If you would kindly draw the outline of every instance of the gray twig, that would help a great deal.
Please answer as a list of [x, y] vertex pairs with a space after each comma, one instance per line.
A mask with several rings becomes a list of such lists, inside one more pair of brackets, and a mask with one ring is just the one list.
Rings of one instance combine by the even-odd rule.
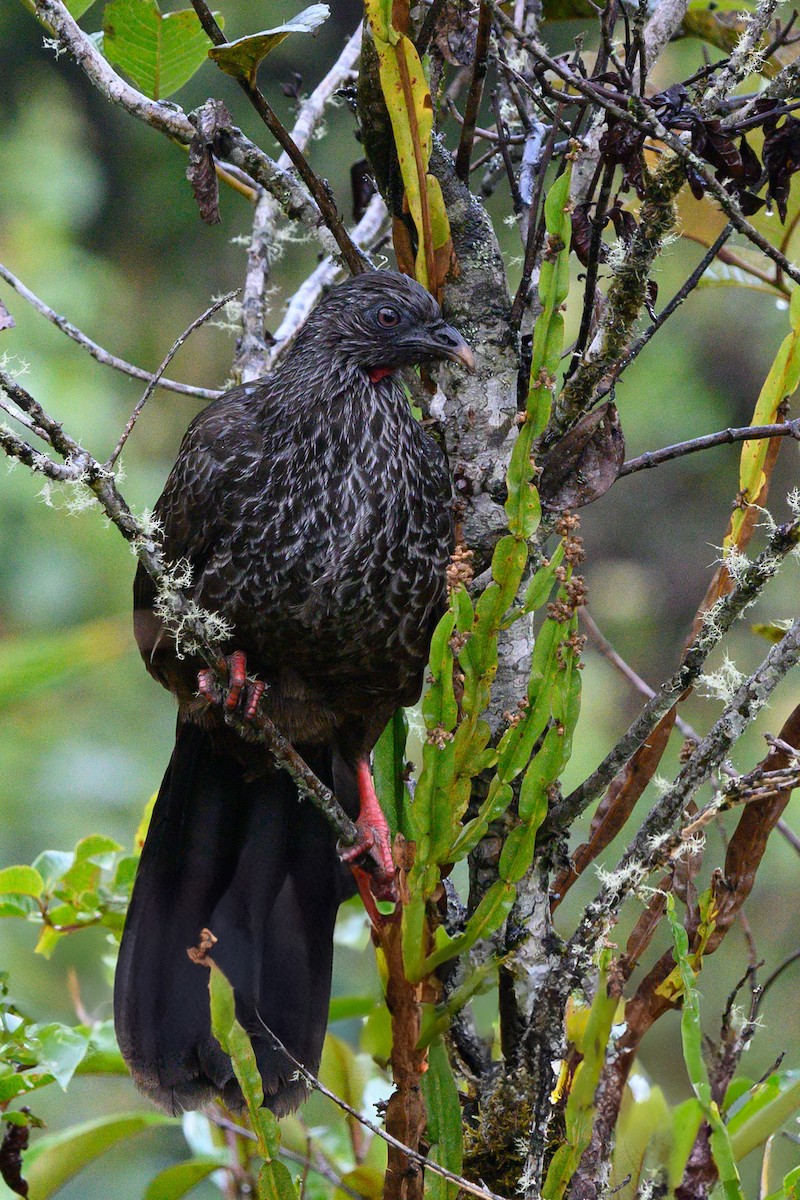
[[[756, 672], [742, 683], [718, 720], [686, 761], [673, 784], [649, 812], [640, 829], [600, 891], [587, 909], [570, 943], [574, 962], [582, 961], [614, 922], [624, 899], [639, 887], [647, 875], [665, 865], [697, 831], [698, 816], [693, 815], [680, 830], [673, 829], [674, 823], [700, 788], [718, 767], [731, 747], [767, 702], [774, 689], [800, 660], [800, 618], [769, 653]], [[705, 812], [709, 818], [725, 807], [725, 796], [747, 798], [744, 775], [729, 782]], [[772, 791], [785, 789], [788, 781], [782, 776], [782, 787], [774, 782], [768, 785]]]
[[734, 588], [722, 598], [706, 618], [701, 628], [686, 650], [680, 666], [647, 704], [626, 733], [587, 780], [559, 803], [547, 818], [544, 828], [549, 832], [566, 827], [598, 797], [682, 694], [698, 677], [708, 656], [741, 613], [750, 606], [777, 571], [783, 558], [800, 542], [800, 519], [778, 527], [773, 533], [765, 549], [742, 573]]
[[146, 403], [155, 389], [163, 373], [177, 352], [195, 330], [204, 324], [209, 318], [238, 294], [239, 288], [215, 300], [199, 317], [195, 318], [174, 342], [161, 364], [150, 380], [142, 396], [135, 406], [115, 448], [105, 465], [110, 471], [116, 462]]
[[[135, 378], [149, 382], [154, 378], [153, 373], [129, 363], [106, 350], [91, 339], [65, 317], [57, 313], [36, 295], [4, 265], [0, 262], [0, 276], [37, 311], [90, 354], [97, 361]], [[157, 380], [157, 386], [163, 389], [208, 400], [214, 399], [223, 393], [218, 390], [201, 388], [162, 377]]]
[[[203, 613], [199, 614], [191, 601], [169, 579], [170, 564], [164, 559], [161, 544], [132, 513], [117, 487], [111, 470], [97, 461], [64, 431], [60, 424], [47, 414], [33, 397], [5, 372], [0, 369], [0, 386], [15, 404], [32, 418], [48, 442], [65, 461], [63, 465], [57, 464], [25, 443], [10, 431], [0, 426], [0, 448], [32, 469], [56, 480], [82, 484], [91, 491], [107, 516], [131, 545], [136, 556], [158, 587], [169, 582], [169, 588], [161, 589], [163, 602], [176, 626], [192, 638], [198, 656], [209, 665], [223, 683], [227, 678], [227, 662], [221, 649], [209, 639]], [[226, 719], [244, 738], [261, 742], [269, 749], [277, 764], [292, 777], [301, 794], [316, 806], [337, 834], [342, 845], [353, 845], [357, 839], [357, 830], [332, 793], [314, 773], [260, 707], [252, 721], [245, 722], [237, 713], [226, 714]]]
[[646, 469], [658, 466], [663, 463], [683, 456], [720, 445], [749, 440], [756, 440], [777, 437], [791, 437], [800, 441], [800, 417], [787, 422], [747, 427], [730, 428], [640, 455], [625, 462], [620, 471], [618, 478]]

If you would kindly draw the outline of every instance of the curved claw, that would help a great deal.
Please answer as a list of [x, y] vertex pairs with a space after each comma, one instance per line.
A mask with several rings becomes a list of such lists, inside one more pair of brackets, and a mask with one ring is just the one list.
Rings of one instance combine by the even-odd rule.
[[243, 651], [235, 651], [226, 660], [228, 667], [228, 678], [227, 687], [222, 687], [218, 682], [214, 671], [210, 669], [203, 669], [198, 672], [198, 693], [211, 704], [223, 707], [225, 711], [231, 713], [241, 707], [241, 715], [245, 721], [251, 721], [255, 718], [260, 700], [266, 689], [264, 681], [248, 679], [246, 656]]
[[341, 860], [355, 870], [368, 875], [370, 890], [375, 899], [393, 901], [398, 899], [394, 880], [395, 876], [395, 869], [391, 853], [388, 830], [368, 824], [359, 818], [356, 824], [359, 835], [358, 840], [351, 846], [339, 848], [339, 853]]

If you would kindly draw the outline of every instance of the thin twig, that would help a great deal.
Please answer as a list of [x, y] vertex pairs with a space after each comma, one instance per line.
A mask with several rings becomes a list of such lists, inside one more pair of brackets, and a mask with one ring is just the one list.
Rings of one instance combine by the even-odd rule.
[[771, 536], [767, 547], [742, 573], [735, 587], [719, 600], [713, 611], [713, 620], [706, 620], [686, 649], [679, 667], [645, 706], [641, 713], [595, 771], [577, 788], [554, 807], [543, 825], [543, 833], [566, 827], [600, 795], [678, 699], [698, 678], [709, 655], [738, 617], [757, 597], [778, 569], [784, 557], [800, 543], [800, 519], [777, 528]]
[[499, 137], [499, 146], [508, 179], [514, 211], [518, 218], [522, 213], [524, 208], [521, 198], [512, 160], [510, 156], [507, 131], [502, 119], [498, 94], [494, 91], [491, 96], [491, 101]]
[[[133, 377], [148, 382], [154, 379], [153, 374], [114, 355], [92, 340], [65, 317], [57, 313], [35, 294], [4, 265], [0, 262], [0, 276], [38, 312], [89, 353], [95, 360], [116, 370]], [[158, 379], [157, 386], [163, 389], [208, 400], [216, 399], [222, 392], [217, 390], [201, 388], [162, 377]]]
[[500, 1196], [440, 1166], [392, 1136], [375, 1123], [362, 1115], [346, 1101], [331, 1091], [297, 1059], [291, 1053], [280, 1039], [266, 1024], [257, 1012], [258, 1019], [263, 1030], [273, 1042], [274, 1048], [280, 1051], [309, 1085], [313, 1089], [318, 1091], [369, 1130], [400, 1151], [408, 1158], [421, 1164], [425, 1169], [454, 1184], [470, 1194], [485, 1200], [504, 1200]]
[[[661, 868], [682, 851], [687, 841], [696, 832], [698, 816], [690, 816], [683, 828], [673, 829], [673, 825], [692, 797], [708, 779], [740, 734], [743, 722], [749, 724], [763, 707], [774, 689], [800, 660], [800, 623], [798, 619], [779, 643], [773, 646], [758, 670], [741, 684], [721, 716], [684, 764], [675, 781], [649, 812], [636, 835], [596, 897], [587, 907], [576, 932], [570, 940], [570, 950], [575, 961], [582, 961], [615, 922], [623, 901], [640, 886], [650, 873]], [[721, 796], [702, 811], [710, 817], [720, 810], [728, 793], [735, 795], [738, 781], [733, 780], [722, 791]]]
[[194, 319], [175, 341], [147, 386], [142, 396], [135, 406], [115, 448], [105, 465], [106, 469], [111, 470], [116, 462], [146, 403], [154, 391], [159, 379], [181, 346], [185, 343], [192, 333], [239, 293], [239, 289], [235, 289], [214, 301], [201, 315]]
[[760, 987], [756, 1005], [756, 1015], [768, 991], [778, 980], [787, 969], [800, 959], [800, 949], [797, 949], [788, 956], [768, 977]]
[[[110, 520], [132, 547], [139, 561], [161, 591], [161, 598], [170, 615], [165, 624], [175, 623], [193, 643], [193, 653], [204, 660], [222, 682], [227, 680], [228, 669], [225, 655], [209, 636], [204, 616], [169, 577], [170, 564], [165, 560], [161, 544], [133, 514], [118, 489], [112, 472], [94, 458], [63, 430], [62, 426], [46, 413], [34, 398], [4, 371], [0, 370], [0, 386], [16, 404], [34, 420], [52, 446], [65, 460], [63, 465], [54, 462], [25, 443], [0, 425], [0, 448], [32, 469], [58, 481], [82, 483], [94, 496]], [[351, 846], [357, 841], [358, 831], [331, 791], [313, 772], [264, 711], [262, 703], [251, 720], [246, 721], [237, 713], [226, 713], [225, 720], [246, 739], [263, 743], [270, 751], [278, 765], [290, 775], [302, 796], [310, 800], [337, 834], [342, 846]], [[161, 588], [169, 581], [169, 589]]]
[[492, 21], [492, 13], [485, 0], [481, 0], [479, 14], [475, 49], [473, 59], [473, 70], [464, 113], [464, 119], [455, 162], [456, 175], [464, 182], [468, 182], [474, 139], [487, 68], [487, 60]]
[[[345, 1183], [342, 1179], [322, 1157], [313, 1158], [309, 1155], [304, 1156], [282, 1145], [278, 1149], [279, 1156], [319, 1175], [355, 1200], [367, 1200], [363, 1193], [358, 1192]], [[253, 1131], [230, 1120], [211, 1107], [204, 1113], [211, 1123], [248, 1141], [258, 1142], [257, 1136]]]
[[[619, 653], [598, 627], [586, 606], [579, 609], [579, 623], [586, 632], [590, 642], [615, 669], [645, 698], [652, 699], [657, 693], [642, 679]], [[693, 727], [680, 717], [676, 715], [675, 726], [684, 737], [696, 743], [702, 738]]]
[[765, 425], [730, 428], [650, 452], [646, 452], [624, 463], [619, 473], [618, 478], [649, 468], [656, 467], [665, 462], [717, 446], [742, 441], [757, 440], [776, 437], [791, 437], [800, 441], [800, 418], [785, 422]]
[[657, 332], [698, 285], [713, 261], [733, 232], [733, 225], [728, 223], [682, 285], [657, 316], [655, 320], [633, 344], [621, 360], [611, 368], [605, 381], [595, 394], [594, 402], [597, 403], [608, 394], [621, 375], [632, 363]]

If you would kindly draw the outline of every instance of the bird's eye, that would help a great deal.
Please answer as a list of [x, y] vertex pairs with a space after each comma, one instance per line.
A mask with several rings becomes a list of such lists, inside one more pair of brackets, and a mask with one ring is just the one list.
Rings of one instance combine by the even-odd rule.
[[379, 325], [384, 328], [392, 328], [396, 326], [400, 323], [400, 313], [394, 308], [389, 306], [385, 306], [380, 308], [377, 314], [377, 320]]

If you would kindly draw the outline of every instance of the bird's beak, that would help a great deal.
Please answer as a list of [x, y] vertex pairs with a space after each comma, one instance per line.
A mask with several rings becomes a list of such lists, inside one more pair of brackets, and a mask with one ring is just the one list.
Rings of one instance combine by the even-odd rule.
[[470, 372], [475, 371], [475, 361], [472, 349], [458, 332], [450, 325], [440, 322], [430, 329], [430, 346], [436, 356], [460, 363]]

